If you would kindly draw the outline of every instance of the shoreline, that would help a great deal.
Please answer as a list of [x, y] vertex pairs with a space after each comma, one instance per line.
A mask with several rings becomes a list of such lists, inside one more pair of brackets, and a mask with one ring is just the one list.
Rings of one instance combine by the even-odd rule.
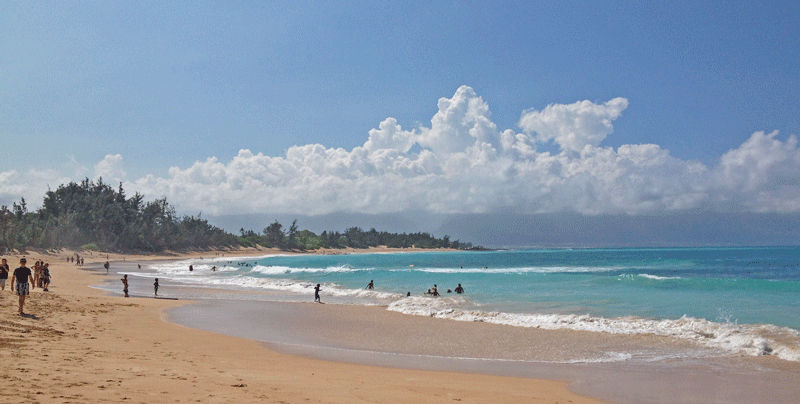
[[[277, 352], [256, 341], [191, 328], [167, 322], [165, 311], [192, 302], [145, 298], [123, 298], [89, 287], [113, 278], [101, 269], [106, 256], [94, 253], [86, 257], [86, 266], [80, 267], [66, 263], [63, 252], [55, 255], [25, 254], [30, 263], [40, 258], [50, 263], [53, 280], [48, 293], [35, 288], [25, 303], [29, 317], [16, 316], [16, 298], [8, 288], [0, 293], [3, 316], [0, 324], [0, 360], [14, 365], [4, 367], [0, 374], [6, 388], [0, 393], [0, 402], [54, 402], [173, 402], [177, 401], [230, 402], [234, 401], [363, 403], [372, 402], [530, 402], [532, 398], [543, 403], [597, 403], [601, 401], [573, 393], [567, 389], [568, 382], [450, 372], [411, 370], [333, 362]], [[137, 257], [108, 253], [112, 266], [135, 265], [156, 259], [171, 260], [197, 258], [197, 254]], [[265, 254], [263, 250], [255, 250], [250, 256]], [[5, 256], [14, 267], [14, 256]]]
[[[544, 363], [536, 361], [510, 361], [499, 358], [474, 357], [463, 353], [482, 349], [505, 339], [499, 346], [500, 352], [513, 348], [508, 341], [527, 344], [541, 350], [557, 351], [583, 345], [589, 351], [605, 338], [617, 339], [621, 337], [571, 331], [528, 330], [503, 325], [449, 321], [390, 312], [381, 307], [375, 307], [278, 302], [267, 303], [202, 299], [198, 302], [135, 298], [129, 302], [161, 302], [153, 315], [169, 326], [187, 330], [192, 339], [232, 335], [234, 342], [241, 338], [275, 355], [282, 355], [289, 367], [306, 360], [339, 366], [335, 373], [355, 371], [350, 366], [374, 369], [365, 380], [371, 381], [376, 373], [386, 376], [396, 371], [423, 372], [414, 377], [439, 379], [439, 373], [469, 375], [482, 380], [497, 377], [504, 390], [510, 394], [519, 394], [529, 388], [511, 381], [521, 379], [533, 384], [556, 383], [565, 394], [580, 394], [577, 402], [598, 402], [588, 397], [595, 397], [607, 402], [628, 403], [648, 402], [661, 403], [755, 402], [776, 403], [791, 401], [800, 391], [795, 382], [800, 375], [797, 366], [767, 357], [742, 357], [739, 364], [748, 371], [738, 371], [725, 361], [720, 362], [676, 364], [674, 360], [643, 368], [624, 363]], [[85, 286], [96, 285], [105, 281], [118, 282], [117, 278], [102, 272], [102, 258], [76, 272], [86, 275]], [[112, 262], [112, 270], [125, 272], [125, 267], [132, 270], [137, 263], [150, 264], [156, 260], [173, 261], [197, 256], [189, 255], [185, 257], [152, 257], [146, 261], [128, 260]], [[391, 337], [409, 332], [417, 337], [415, 344], [401, 349]], [[253, 334], [253, 329], [271, 329], [285, 331], [279, 338]], [[632, 337], [630, 344], [659, 345], [658, 338]], [[199, 316], [180, 319], [176, 313], [193, 311]], [[487, 399], [478, 402], [515, 402], [519, 399]], [[126, 301], [115, 294], [104, 294], [113, 302]], [[370, 345], [362, 338], [365, 334], [374, 340]], [[264, 255], [264, 250], [255, 250], [251, 256]], [[201, 353], [202, 361], [209, 361], [207, 353]], [[541, 402], [566, 402], [548, 398]], [[103, 290], [93, 289], [95, 294], [104, 295]], [[409, 402], [398, 396], [392, 401]], [[430, 402], [431, 396], [416, 398]], [[403, 388], [409, 389], [415, 386], [405, 384]], [[209, 330], [211, 337], [203, 336]], [[236, 316], [232, 326], [231, 316]]]
[[[709, 358], [702, 361], [675, 358], [651, 363], [620, 361], [585, 363], [564, 363], [555, 357], [550, 360], [511, 359], [502, 355], [509, 352], [516, 354], [526, 349], [547, 350], [553, 355], [565, 349], [603, 350], [607, 344], [619, 345], [622, 338], [631, 349], [668, 343], [668, 337], [600, 335], [591, 332], [540, 330], [485, 323], [468, 323], [400, 314], [375, 306], [323, 305], [309, 303], [210, 300], [167, 310], [167, 320], [213, 332], [220, 332], [257, 341], [278, 352], [338, 362], [402, 369], [447, 371], [534, 379], [567, 380], [571, 391], [615, 403], [721, 403], [744, 402], [781, 403], [789, 401], [799, 392], [795, 382], [800, 374], [795, 366], [773, 357]], [[222, 318], [227, 312], [234, 320]], [[675, 392], [675, 386], [681, 386], [681, 392]]]

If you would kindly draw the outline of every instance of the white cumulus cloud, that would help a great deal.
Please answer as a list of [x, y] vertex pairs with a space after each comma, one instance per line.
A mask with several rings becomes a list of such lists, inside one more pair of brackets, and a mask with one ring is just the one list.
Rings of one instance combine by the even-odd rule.
[[779, 132], [775, 131], [769, 134], [762, 132], [756, 132], [738, 148], [727, 152], [721, 157], [720, 162], [714, 169], [711, 178], [711, 186], [720, 203], [728, 204], [740, 210], [759, 212], [775, 212], [784, 213], [800, 211], [800, 153], [797, 136], [791, 135], [784, 143], [776, 138]]
[[[180, 212], [220, 214], [244, 213], [313, 214], [352, 212], [376, 214], [418, 210], [434, 213], [488, 213], [499, 212], [532, 213], [573, 212], [588, 214], [645, 214], [701, 208], [731, 211], [764, 212], [800, 212], [800, 151], [794, 134], [782, 142], [777, 133], [756, 132], [740, 146], [725, 153], [714, 167], [678, 158], [656, 144], [631, 144], [613, 148], [601, 144], [614, 130], [613, 123], [629, 104], [624, 97], [598, 103], [582, 101], [571, 104], [550, 104], [541, 111], [527, 110], [520, 115], [519, 131], [497, 128], [488, 105], [471, 87], [461, 86], [451, 98], [441, 98], [430, 125], [404, 129], [394, 118], [387, 118], [366, 134], [364, 145], [349, 150], [314, 144], [292, 146], [281, 156], [270, 156], [243, 149], [230, 159], [211, 157], [184, 168], [172, 166], [167, 175], [152, 174], [124, 182], [125, 190], [141, 192], [148, 199], [166, 197]], [[21, 173], [10, 171], [0, 173], [0, 201], [20, 194], [28, 181], [40, 188], [69, 181], [63, 178], [58, 183], [55, 172]], [[93, 168], [106, 183], [125, 179], [122, 154], [108, 155]], [[539, 151], [536, 146], [552, 141], [560, 147], [559, 152]]]
[[94, 167], [95, 175], [95, 179], [102, 178], [107, 183], [111, 183], [111, 184], [120, 182], [124, 180], [126, 176], [126, 174], [122, 168], [123, 155], [119, 154], [112, 155], [108, 154], [99, 162]]
[[68, 177], [64, 176], [59, 172], [53, 169], [38, 170], [34, 169], [26, 172], [20, 172], [16, 170], [12, 170], [0, 172], [0, 205], [6, 206], [10, 207], [14, 202], [20, 202], [22, 198], [26, 198], [26, 203], [30, 211], [39, 207], [42, 198], [48, 190], [55, 190], [59, 185], [67, 183], [72, 180]]
[[563, 150], [570, 150], [579, 151], [588, 145], [597, 147], [613, 130], [612, 121], [618, 118], [622, 112], [628, 105], [628, 101], [623, 98], [616, 98], [600, 105], [587, 101], [583, 101], [568, 105], [558, 104], [548, 105], [543, 111], [529, 110], [524, 112], [518, 125], [527, 132], [535, 132], [537, 140], [544, 141], [554, 140]]
[[[183, 209], [213, 213], [261, 212], [321, 214], [341, 211], [379, 214], [409, 210], [422, 210], [439, 213], [515, 211], [523, 214], [566, 211], [588, 214], [618, 213], [639, 214], [713, 206], [751, 211], [797, 212], [800, 208], [796, 180], [800, 164], [795, 136], [783, 143], [772, 134], [757, 133], [740, 147], [725, 154], [717, 167], [710, 168], [698, 162], [681, 160], [670, 155], [669, 151], [653, 144], [624, 145], [616, 149], [602, 146], [602, 141], [614, 131], [612, 123], [628, 105], [627, 99], [617, 98], [601, 103], [583, 101], [568, 105], [552, 104], [540, 111], [524, 110], [519, 123], [522, 132], [498, 129], [492, 121], [489, 107], [471, 87], [461, 86], [451, 98], [441, 98], [430, 125], [405, 130], [394, 118], [388, 118], [370, 131], [363, 146], [348, 150], [315, 144], [291, 147], [284, 156], [272, 157], [243, 150], [227, 163], [214, 157], [185, 169], [172, 168], [168, 177], [147, 176], [129, 184], [146, 195], [164, 196]], [[537, 142], [555, 141], [562, 149], [558, 154], [537, 151]]]

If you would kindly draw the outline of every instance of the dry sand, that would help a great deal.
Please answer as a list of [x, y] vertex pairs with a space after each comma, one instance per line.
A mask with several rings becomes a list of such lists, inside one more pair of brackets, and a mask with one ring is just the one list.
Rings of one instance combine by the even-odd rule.
[[[17, 316], [17, 299], [7, 284], [0, 298], [0, 403], [69, 403], [121, 402], [144, 403], [180, 402], [227, 403], [233, 402], [296, 403], [453, 403], [596, 403], [600, 402], [569, 392], [566, 382], [446, 372], [398, 369], [339, 363], [277, 353], [254, 341], [183, 327], [162, 321], [162, 311], [186, 302], [166, 300], [109, 296], [88, 286], [100, 283], [104, 273], [83, 270], [63, 260], [71, 252], [61, 251], [54, 255], [27, 254], [29, 264], [40, 258], [50, 263], [53, 282], [48, 293], [35, 288], [26, 302], [27, 317]], [[266, 250], [245, 250], [150, 256], [124, 256], [109, 254], [110, 261], [127, 260], [176, 259], [190, 257], [264, 255]], [[96, 268], [106, 260], [106, 253], [86, 255], [86, 269]], [[12, 270], [18, 263], [17, 257], [7, 257]]]

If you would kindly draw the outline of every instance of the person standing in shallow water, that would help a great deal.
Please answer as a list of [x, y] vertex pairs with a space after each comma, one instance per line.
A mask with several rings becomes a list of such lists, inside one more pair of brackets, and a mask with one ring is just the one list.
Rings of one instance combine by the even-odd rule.
[[370, 290], [374, 289], [374, 282], [372, 279], [366, 287], [366, 289], [369, 289]]
[[129, 296], [128, 291], [128, 278], [127, 280], [128, 275], [126, 273], [123, 278], [121, 280], [124, 286], [123, 292], [124, 292], [126, 298], [130, 297]]
[[460, 283], [459, 283], [457, 287], [456, 287], [454, 291], [458, 294], [460, 294], [464, 293], [464, 290]]
[[155, 278], [154, 287], [154, 293], [155, 297], [159, 296], [157, 294], [159, 286], [158, 278]]
[[106, 261], [104, 265], [105, 270], [106, 268], [107, 273], [108, 273], [110, 265], [108, 261]]
[[321, 303], [320, 294], [319, 296], [320, 288], [320, 284], [317, 284], [315, 288], [314, 287], [315, 293], [315, 300], [313, 301]]
[[[20, 267], [14, 270], [11, 282], [11, 290], [14, 291], [15, 287], [19, 298], [19, 315], [21, 316], [25, 314], [23, 309], [26, 296], [29, 295], [29, 287], [35, 288], [37, 286], [33, 282], [32, 271], [25, 266], [27, 261], [24, 257], [20, 259]], [[28, 282], [30, 279], [30, 285]]]

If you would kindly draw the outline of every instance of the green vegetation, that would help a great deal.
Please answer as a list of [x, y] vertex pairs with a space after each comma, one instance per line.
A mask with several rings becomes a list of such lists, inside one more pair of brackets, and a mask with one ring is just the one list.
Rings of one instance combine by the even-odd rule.
[[128, 199], [120, 183], [117, 190], [99, 180], [95, 182], [85, 179], [80, 184], [72, 182], [46, 194], [41, 208], [34, 212], [29, 212], [24, 197], [10, 209], [6, 206], [0, 207], [0, 252], [13, 249], [24, 250], [29, 247], [50, 249], [64, 247], [110, 251], [153, 251], [239, 247], [274, 247], [286, 250], [314, 250], [320, 248], [363, 248], [381, 246], [396, 248], [439, 248], [472, 249], [472, 244], [450, 241], [448, 236], [438, 239], [427, 233], [398, 234], [371, 230], [366, 232], [354, 226], [343, 233], [336, 231], [325, 231], [318, 235], [308, 230], [299, 230], [296, 219], [287, 230], [277, 220], [264, 228], [261, 234], [242, 228], [238, 237], [212, 225], [200, 217], [189, 216], [177, 217], [174, 209], [164, 198], [148, 202], [138, 193]]
[[320, 248], [364, 248], [382, 246], [393, 248], [416, 248], [433, 249], [438, 248], [473, 249], [472, 244], [458, 241], [450, 241], [448, 236], [438, 239], [426, 232], [406, 234], [379, 232], [375, 228], [365, 231], [357, 227], [348, 228], [343, 234], [337, 231], [324, 231], [319, 235], [307, 230], [298, 231], [296, 219], [288, 229], [284, 230], [282, 225], [277, 220], [264, 229], [260, 235], [251, 230], [247, 231], [240, 228], [242, 245], [258, 245], [275, 247], [288, 250], [314, 250]]
[[85, 244], [80, 247], [81, 250], [86, 250], [99, 251], [100, 249], [97, 245], [93, 243], [88, 243], [90, 244]]
[[139, 193], [128, 199], [121, 185], [115, 190], [100, 179], [97, 183], [86, 179], [79, 184], [72, 182], [46, 194], [41, 208], [35, 212], [28, 212], [24, 197], [19, 204], [14, 203], [10, 211], [7, 206], [0, 207], [0, 249], [13, 249], [22, 250], [28, 247], [51, 248], [88, 246], [107, 251], [127, 251], [134, 250], [151, 251], [236, 245], [236, 237], [208, 224], [206, 220], [191, 216], [177, 217], [173, 208], [163, 199], [145, 203]]

